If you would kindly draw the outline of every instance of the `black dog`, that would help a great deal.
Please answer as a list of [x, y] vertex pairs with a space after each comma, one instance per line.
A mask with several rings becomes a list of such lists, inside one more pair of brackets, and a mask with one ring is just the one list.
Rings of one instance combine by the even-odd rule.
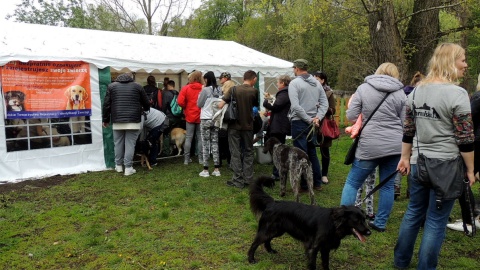
[[264, 146], [263, 153], [269, 152], [272, 155], [273, 163], [279, 172], [280, 182], [280, 196], [285, 196], [286, 188], [287, 176], [289, 176], [293, 192], [297, 203], [299, 200], [300, 182], [302, 178], [306, 179], [309, 192], [310, 199], [312, 206], [315, 202], [313, 188], [313, 176], [311, 164], [308, 156], [304, 151], [299, 148], [282, 144], [277, 138], [273, 137], [268, 139]]
[[319, 250], [321, 254], [323, 268], [329, 270], [329, 255], [331, 250], [338, 248], [342, 239], [348, 235], [355, 235], [360, 241], [365, 242], [365, 236], [372, 234], [367, 226], [365, 219], [365, 213], [360, 209], [354, 206], [344, 206], [333, 208], [325, 208], [287, 201], [276, 201], [263, 190], [263, 186], [272, 186], [274, 179], [267, 177], [260, 177], [250, 185], [250, 206], [252, 211], [257, 217], [260, 216], [257, 234], [248, 252], [248, 259], [250, 263], [256, 263], [254, 256], [256, 249], [263, 243], [268, 253], [276, 253], [271, 246], [271, 240], [284, 234], [287, 233], [304, 244], [308, 261], [308, 269], [316, 269], [316, 258]]
[[152, 170], [152, 168], [148, 159], [148, 157], [150, 153], [151, 147], [152, 145], [150, 141], [146, 140], [137, 140], [135, 147], [135, 153], [137, 153], [141, 158], [141, 164], [144, 168], [145, 166], [150, 170]]

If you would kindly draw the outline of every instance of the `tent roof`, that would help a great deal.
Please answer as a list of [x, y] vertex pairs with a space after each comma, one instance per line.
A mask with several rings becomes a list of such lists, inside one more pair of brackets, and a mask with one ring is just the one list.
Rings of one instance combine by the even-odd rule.
[[9, 22], [2, 22], [0, 29], [0, 66], [15, 60], [26, 62], [31, 60], [38, 61], [84, 61], [95, 65], [99, 68], [104, 68], [108, 66], [118, 71], [127, 69], [134, 72], [143, 71], [148, 72], [177, 73], [184, 71], [199, 70], [203, 71], [210, 70], [217, 74], [227, 70], [234, 76], [242, 76], [245, 71], [251, 69], [268, 76], [273, 76], [292, 73], [292, 63], [260, 52], [232, 41], [227, 41], [181, 38], [92, 30]]

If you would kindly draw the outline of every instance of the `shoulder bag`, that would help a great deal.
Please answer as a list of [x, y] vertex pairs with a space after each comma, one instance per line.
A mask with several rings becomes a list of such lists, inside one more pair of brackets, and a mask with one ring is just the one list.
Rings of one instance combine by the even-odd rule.
[[[442, 209], [442, 200], [454, 200], [461, 196], [463, 192], [463, 182], [465, 179], [465, 165], [462, 156], [460, 155], [455, 158], [446, 160], [426, 157], [424, 154], [419, 151], [418, 136], [417, 134], [417, 149], [418, 153], [417, 164], [417, 182], [423, 186], [434, 189], [436, 196], [436, 209]], [[415, 91], [413, 94], [413, 106], [414, 122], [416, 127], [416, 118]]]
[[318, 134], [320, 135], [325, 139], [329, 139], [331, 140], [339, 138], [340, 134], [340, 131], [336, 122], [333, 118], [333, 116], [328, 116], [323, 119], [320, 129], [321, 132]]
[[347, 152], [344, 162], [345, 165], [349, 165], [352, 164], [355, 158], [356, 149], [357, 149], [359, 141], [359, 139], [364, 128], [375, 113], [388, 96], [390, 93], [389, 91], [384, 97], [374, 110], [372, 112], [368, 118], [365, 123], [360, 129], [357, 136]]
[[234, 121], [238, 119], [238, 112], [237, 103], [235, 97], [235, 91], [236, 87], [234, 85], [231, 90], [231, 100], [225, 112], [224, 117], [223, 119], [229, 121]]

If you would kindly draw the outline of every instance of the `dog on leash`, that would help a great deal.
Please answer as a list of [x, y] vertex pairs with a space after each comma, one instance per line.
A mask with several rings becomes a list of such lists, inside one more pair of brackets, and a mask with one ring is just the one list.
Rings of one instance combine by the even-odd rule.
[[258, 247], [263, 244], [267, 251], [274, 254], [278, 253], [271, 247], [271, 241], [275, 238], [287, 233], [303, 243], [308, 261], [308, 269], [312, 270], [316, 269], [316, 260], [318, 252], [321, 252], [322, 265], [325, 270], [329, 270], [329, 257], [330, 251], [338, 248], [343, 238], [348, 235], [353, 235], [362, 242], [366, 241], [365, 236], [369, 236], [371, 232], [367, 227], [365, 213], [360, 209], [354, 206], [344, 206], [332, 208], [325, 208], [288, 201], [276, 201], [264, 191], [263, 186], [274, 186], [274, 179], [269, 177], [260, 177], [250, 184], [250, 207], [253, 213], [259, 220], [257, 233], [253, 242], [248, 252], [248, 261], [251, 263], [256, 263], [254, 255]]
[[[182, 154], [183, 146], [186, 136], [186, 130], [182, 128], [173, 128], [170, 133], [170, 144], [174, 144], [177, 148], [178, 152], [177, 156], [179, 156]], [[173, 151], [174, 150], [170, 151], [173, 152]]]
[[270, 137], [264, 145], [263, 152], [265, 155], [268, 151], [272, 155], [273, 163], [279, 172], [280, 182], [280, 196], [285, 197], [287, 177], [289, 177], [293, 192], [297, 202], [299, 202], [300, 181], [303, 176], [305, 180], [306, 178], [310, 199], [310, 203], [315, 205], [315, 201], [313, 189], [313, 174], [311, 164], [307, 154], [302, 150], [296, 147], [290, 146], [283, 144], [275, 137]]

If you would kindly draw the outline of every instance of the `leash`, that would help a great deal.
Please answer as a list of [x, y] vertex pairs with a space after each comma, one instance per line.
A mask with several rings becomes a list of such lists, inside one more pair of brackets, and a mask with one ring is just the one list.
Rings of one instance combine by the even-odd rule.
[[468, 207], [470, 218], [472, 222], [471, 221], [471, 226], [472, 228], [470, 233], [468, 230], [465, 219], [464, 221], [463, 219], [463, 226], [464, 232], [466, 236], [473, 237], [476, 233], [476, 220], [475, 220], [471, 203], [472, 198], [470, 198], [471, 188], [469, 184], [468, 178], [464, 178], [464, 186], [465, 186], [464, 190], [466, 203]]
[[310, 137], [310, 135], [313, 131], [314, 127], [313, 120], [311, 124], [310, 124], [304, 129], [294, 138], [293, 137], [293, 141], [297, 140], [299, 137], [309, 129], [310, 129], [309, 133], [307, 135], [307, 140], [309, 135]]
[[399, 170], [396, 170], [385, 178], [367, 194], [362, 201], [359, 202], [361, 203], [356, 203], [355, 205], [356, 207], [360, 207], [365, 201], [365, 200], [387, 183], [391, 177], [398, 173]]

